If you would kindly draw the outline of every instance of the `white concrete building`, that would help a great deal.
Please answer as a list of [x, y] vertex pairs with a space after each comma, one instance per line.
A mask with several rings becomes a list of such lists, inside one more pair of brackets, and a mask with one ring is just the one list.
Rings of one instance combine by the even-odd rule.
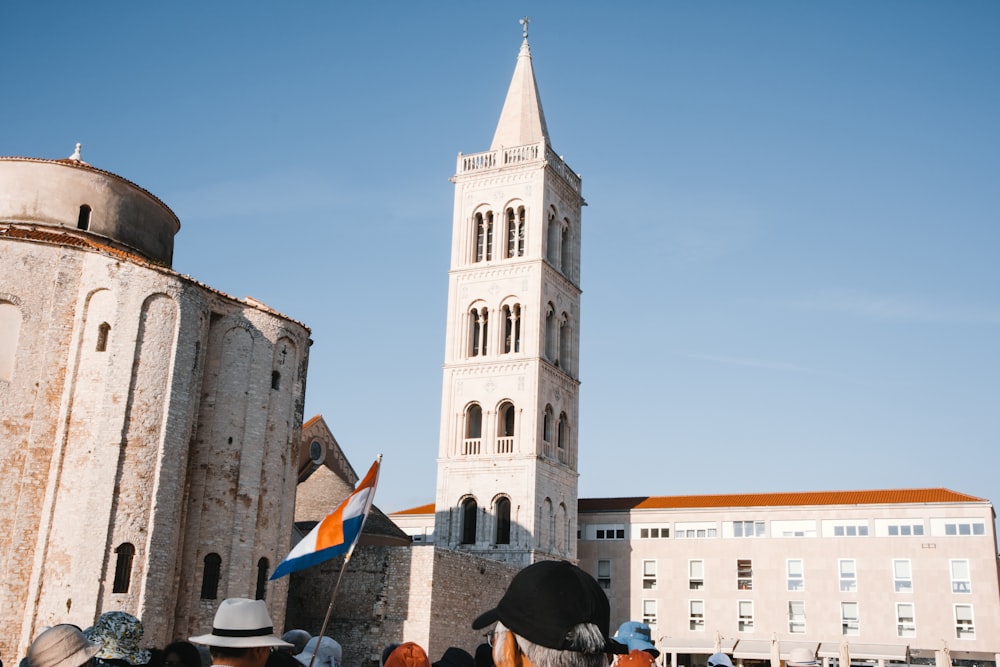
[[78, 152], [66, 160], [0, 157], [0, 444], [0, 571], [0, 654], [21, 657], [40, 628], [65, 621], [87, 628], [104, 611], [124, 609], [145, 621], [144, 646], [162, 645], [209, 628], [219, 600], [229, 596], [268, 597], [277, 624], [284, 617], [284, 582], [267, 585], [268, 569], [287, 552], [292, 521], [310, 330], [253, 299], [238, 300], [170, 270], [178, 219], [162, 201], [132, 182], [82, 162]]

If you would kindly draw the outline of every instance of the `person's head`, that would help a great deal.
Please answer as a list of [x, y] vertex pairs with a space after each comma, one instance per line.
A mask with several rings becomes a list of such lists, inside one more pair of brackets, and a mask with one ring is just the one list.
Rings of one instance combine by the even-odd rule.
[[293, 629], [286, 632], [282, 636], [282, 640], [293, 645], [289, 650], [293, 656], [302, 652], [306, 645], [312, 638], [311, 634], [305, 630], [301, 629]]
[[163, 651], [165, 657], [164, 662], [164, 667], [201, 667], [201, 657], [197, 648], [189, 642], [185, 641], [178, 641], [168, 645]]
[[320, 637], [312, 637], [306, 644], [302, 652], [293, 657], [305, 667], [309, 667], [311, 663], [315, 667], [341, 667], [342, 655], [342, 647], [337, 641], [329, 637], [324, 636]]
[[384, 667], [389, 657], [394, 650], [400, 646], [400, 643], [388, 643], [384, 648], [382, 652], [380, 660], [380, 664]]
[[384, 667], [431, 667], [430, 662], [423, 648], [412, 642], [406, 642], [396, 647], [385, 660]]
[[101, 647], [95, 657], [103, 661], [117, 661], [133, 665], [146, 665], [150, 660], [151, 656], [148, 650], [140, 648], [143, 634], [143, 624], [137, 617], [122, 611], [111, 611], [101, 615], [92, 627], [85, 631], [87, 638]]
[[639, 650], [647, 652], [654, 658], [658, 656], [660, 652], [656, 649], [651, 637], [651, 631], [649, 625], [641, 622], [633, 621], [628, 621], [620, 625], [613, 638], [620, 643], [625, 644], [630, 652], [634, 650]]
[[472, 655], [463, 649], [456, 647], [448, 647], [440, 659], [432, 663], [432, 667], [476, 667], [475, 660]]
[[607, 597], [591, 575], [565, 561], [544, 561], [527, 566], [516, 574], [497, 607], [482, 614], [473, 623], [473, 629], [481, 629], [492, 623], [497, 623], [492, 636], [494, 645], [493, 658], [498, 667], [522, 667], [524, 656], [535, 667], [607, 667], [610, 653], [625, 653], [627, 648], [609, 638], [610, 607]]
[[90, 642], [78, 627], [67, 624], [53, 626], [40, 634], [29, 647], [27, 658], [31, 667], [81, 667], [92, 663], [93, 658], [102, 647], [94, 643]]
[[722, 652], [713, 654], [708, 658], [707, 667], [734, 667], [733, 663], [728, 655]]
[[273, 624], [263, 601], [243, 598], [228, 598], [221, 603], [215, 616], [211, 633], [188, 638], [191, 642], [210, 646], [214, 663], [218, 664], [237, 665], [241, 667], [263, 667], [272, 649], [292, 646], [273, 634]]

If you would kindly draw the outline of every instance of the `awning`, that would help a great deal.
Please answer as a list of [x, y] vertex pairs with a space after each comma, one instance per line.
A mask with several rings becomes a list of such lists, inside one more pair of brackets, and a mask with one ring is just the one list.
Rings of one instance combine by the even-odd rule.
[[[952, 660], [966, 660], [980, 662], [995, 662], [999, 653], [975, 651], [965, 651], [952, 649], [950, 653]], [[911, 648], [909, 652], [911, 658], [916, 658], [935, 659], [936, 649], [923, 649]]]
[[[656, 644], [656, 648], [663, 653], [702, 654], [710, 655], [714, 653], [715, 638], [703, 638], [661, 637]], [[721, 647], [722, 652], [730, 654], [738, 640], [722, 638]]]
[[[848, 642], [848, 650], [852, 659], [865, 660], [887, 660], [903, 662], [908, 662], [909, 647], [905, 645], [885, 644], [865, 644]], [[822, 642], [819, 647], [817, 655], [821, 658], [839, 658], [840, 643]]]
[[[738, 659], [771, 660], [771, 640], [750, 640], [740, 639], [733, 650], [733, 657]], [[818, 644], [814, 642], [806, 642], [781, 640], [780, 645], [780, 654], [782, 659], [787, 660], [792, 650], [805, 648], [811, 652], [816, 652]]]

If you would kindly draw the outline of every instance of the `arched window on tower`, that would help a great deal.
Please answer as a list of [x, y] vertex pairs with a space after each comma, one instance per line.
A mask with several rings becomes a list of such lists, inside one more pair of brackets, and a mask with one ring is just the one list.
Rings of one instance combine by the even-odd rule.
[[509, 402], [505, 402], [499, 407], [498, 414], [497, 453], [512, 453], [514, 449], [515, 421], [515, 409], [513, 404]]
[[474, 217], [474, 227], [476, 243], [475, 252], [475, 262], [482, 262], [485, 258], [486, 232], [482, 213], [476, 213]]
[[564, 219], [561, 231], [560, 268], [563, 274], [567, 277], [571, 277], [572, 259], [572, 236], [570, 227], [570, 223], [568, 219]]
[[543, 449], [543, 455], [550, 458], [553, 458], [553, 431], [554, 413], [551, 405], [546, 405], [544, 412], [542, 429]]
[[517, 353], [521, 351], [521, 325], [520, 321], [521, 309], [519, 304], [504, 305], [502, 312], [504, 327], [503, 354], [507, 354], [513, 352]]
[[569, 430], [568, 419], [566, 413], [562, 412], [559, 417], [557, 428], [557, 450], [558, 460], [562, 463], [568, 463]]
[[474, 357], [479, 356], [485, 356], [487, 349], [488, 315], [488, 309], [484, 307], [480, 309], [472, 308], [469, 313], [470, 339], [471, 347], [470, 356]]
[[260, 558], [257, 564], [257, 569], [256, 586], [255, 599], [264, 600], [266, 595], [266, 588], [269, 572], [269, 562], [267, 558]]
[[560, 320], [559, 333], [559, 354], [558, 358], [562, 367], [567, 373], [571, 373], [571, 356], [570, 352], [571, 342], [569, 319], [567, 314], [564, 312]]
[[510, 258], [523, 256], [525, 251], [525, 208], [522, 206], [515, 209], [511, 206], [506, 210], [507, 218], [507, 243], [505, 257]]
[[95, 351], [99, 352], [103, 352], [107, 350], [107, 345], [111, 326], [106, 322], [102, 322], [98, 327], [98, 332]]
[[495, 544], [510, 544], [510, 539], [511, 525], [510, 516], [511, 504], [509, 498], [505, 497], [501, 497], [496, 500], [494, 512], [496, 524]]
[[478, 507], [474, 498], [467, 498], [461, 502], [462, 531], [461, 532], [461, 544], [476, 544], [477, 519]]
[[557, 331], [556, 331], [554, 306], [550, 302], [547, 306], [545, 324], [545, 358], [558, 366], [559, 362], [556, 353], [556, 339]]
[[547, 237], [546, 258], [551, 265], [558, 268], [558, 261], [560, 250], [560, 237], [561, 239], [560, 225], [557, 221], [555, 208], [551, 206], [547, 219]]
[[127, 593], [129, 589], [135, 548], [131, 543], [123, 543], [115, 549], [116, 557], [116, 565], [112, 593]]
[[218, 590], [221, 574], [221, 557], [216, 553], [210, 553], [204, 557], [203, 568], [203, 578], [200, 599], [217, 599], [218, 594]]
[[80, 206], [78, 218], [77, 227], [80, 230], [87, 231], [89, 228], [92, 210], [90, 206], [85, 204]]
[[463, 455], [470, 455], [479, 454], [481, 450], [482, 428], [482, 408], [477, 404], [472, 404], [467, 408], [465, 416], [465, 430], [462, 451]]
[[485, 259], [489, 261], [493, 260], [494, 216], [492, 211], [486, 213], [485, 218], [485, 228], [486, 244]]

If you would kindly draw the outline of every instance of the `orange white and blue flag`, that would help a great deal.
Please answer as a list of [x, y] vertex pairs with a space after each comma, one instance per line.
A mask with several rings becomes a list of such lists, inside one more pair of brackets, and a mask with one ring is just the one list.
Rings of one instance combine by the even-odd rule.
[[307, 568], [351, 551], [360, 535], [366, 518], [370, 510], [377, 485], [381, 456], [378, 457], [358, 487], [330, 514], [314, 527], [309, 534], [296, 544], [270, 577], [273, 580], [294, 572]]

